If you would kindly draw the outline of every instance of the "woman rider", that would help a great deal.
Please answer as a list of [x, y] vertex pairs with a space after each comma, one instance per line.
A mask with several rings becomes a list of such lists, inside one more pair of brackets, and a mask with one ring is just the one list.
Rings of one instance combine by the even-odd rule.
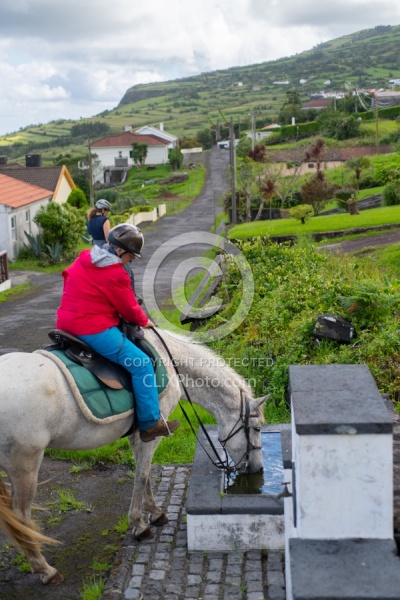
[[111, 209], [110, 203], [104, 199], [99, 199], [96, 203], [94, 208], [89, 211], [88, 216], [87, 228], [89, 233], [92, 238], [93, 244], [102, 247], [108, 240], [108, 236], [110, 229], [110, 223], [108, 215]]
[[120, 318], [146, 328], [155, 326], [140, 307], [132, 290], [130, 278], [123, 267], [136, 257], [141, 258], [141, 251], [144, 243], [143, 236], [139, 229], [133, 225], [123, 223], [111, 229], [108, 236], [108, 243], [103, 249], [96, 245], [90, 250], [84, 250], [69, 268], [63, 271], [64, 285], [61, 303], [57, 313], [57, 327], [75, 335], [92, 347], [97, 353], [121, 365], [131, 373], [136, 405], [135, 409], [140, 431], [140, 437], [143, 442], [151, 441], [160, 436], [170, 435], [179, 425], [179, 421], [166, 422], [160, 413], [157, 388], [155, 384], [154, 370], [149, 357], [123, 335], [118, 326]]

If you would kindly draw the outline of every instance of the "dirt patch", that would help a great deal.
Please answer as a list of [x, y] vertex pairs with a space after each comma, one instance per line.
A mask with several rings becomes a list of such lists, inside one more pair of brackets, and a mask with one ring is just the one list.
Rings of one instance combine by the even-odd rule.
[[[44, 553], [48, 562], [59, 570], [65, 577], [63, 584], [43, 586], [38, 575], [31, 574], [15, 548], [9, 545], [9, 540], [0, 531], [0, 599], [30, 600], [79, 599], [84, 581], [90, 581], [94, 575], [107, 579], [124, 536], [124, 531], [120, 532], [116, 529], [128, 512], [133, 486], [133, 475], [131, 467], [118, 465], [99, 467], [77, 473], [70, 473], [73, 463], [45, 458], [40, 471], [39, 482], [45, 482], [39, 485], [35, 503], [48, 511], [35, 511], [34, 518], [44, 533], [62, 542], [60, 546], [45, 548]], [[76, 500], [83, 503], [83, 508], [65, 511], [61, 510], [59, 491], [70, 492]], [[156, 464], [152, 469], [153, 477], [157, 476], [159, 468]]]
[[178, 198], [178, 196], [172, 192], [171, 192], [167, 190], [162, 192], [158, 195], [159, 200], [160, 199], [169, 200], [173, 199]]

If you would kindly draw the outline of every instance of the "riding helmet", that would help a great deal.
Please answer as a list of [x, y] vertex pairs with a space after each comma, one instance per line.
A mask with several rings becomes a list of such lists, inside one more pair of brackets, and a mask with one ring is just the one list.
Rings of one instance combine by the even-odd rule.
[[109, 211], [111, 210], [111, 206], [109, 202], [105, 199], [100, 199], [96, 202], [95, 206], [97, 209], [102, 210], [102, 209], [105, 210]]
[[122, 223], [111, 229], [108, 235], [108, 242], [113, 246], [119, 247], [129, 253], [131, 253], [140, 258], [142, 258], [141, 251], [143, 247], [144, 241], [143, 235], [138, 227], [127, 223]]

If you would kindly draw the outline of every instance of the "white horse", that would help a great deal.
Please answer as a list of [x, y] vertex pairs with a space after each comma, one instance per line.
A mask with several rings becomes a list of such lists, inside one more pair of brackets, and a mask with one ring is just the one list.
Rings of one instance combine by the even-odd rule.
[[[33, 572], [40, 573], [42, 583], [60, 583], [63, 578], [57, 570], [48, 564], [40, 551], [40, 543], [52, 541], [35, 531], [31, 518], [31, 507], [37, 488], [38, 473], [43, 457], [45, 448], [76, 450], [93, 449], [117, 440], [128, 431], [132, 417], [128, 416], [109, 424], [96, 424], [86, 419], [79, 407], [63, 373], [51, 359], [41, 354], [17, 353], [6, 354], [0, 357], [0, 466], [10, 477], [12, 492], [11, 499], [0, 479], [0, 525], [24, 550]], [[181, 382], [185, 384], [193, 401], [214, 415], [218, 424], [218, 436], [233, 462], [238, 468], [253, 473], [263, 470], [260, 437], [264, 397], [257, 399], [252, 398], [250, 388], [240, 376], [207, 347], [161, 332], [179, 369], [178, 376], [164, 347], [154, 331], [145, 329], [145, 337], [156, 349], [165, 365], [169, 379], [168, 386], [160, 401], [162, 414], [166, 418], [176, 406], [181, 396]], [[129, 511], [129, 523], [137, 540], [153, 535], [150, 526], [142, 517], [142, 511], [149, 513], [151, 525], [163, 525], [168, 521], [162, 509], [157, 506], [151, 489], [150, 472], [153, 455], [161, 437], [150, 443], [142, 443], [137, 432], [129, 438], [135, 456], [136, 464], [133, 493]]]

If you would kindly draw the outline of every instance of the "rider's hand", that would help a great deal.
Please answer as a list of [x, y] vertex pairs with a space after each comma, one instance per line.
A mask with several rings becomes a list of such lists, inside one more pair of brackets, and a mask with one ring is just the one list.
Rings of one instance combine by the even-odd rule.
[[146, 325], [142, 326], [145, 328], [154, 328], [155, 326], [155, 324], [149, 319]]

